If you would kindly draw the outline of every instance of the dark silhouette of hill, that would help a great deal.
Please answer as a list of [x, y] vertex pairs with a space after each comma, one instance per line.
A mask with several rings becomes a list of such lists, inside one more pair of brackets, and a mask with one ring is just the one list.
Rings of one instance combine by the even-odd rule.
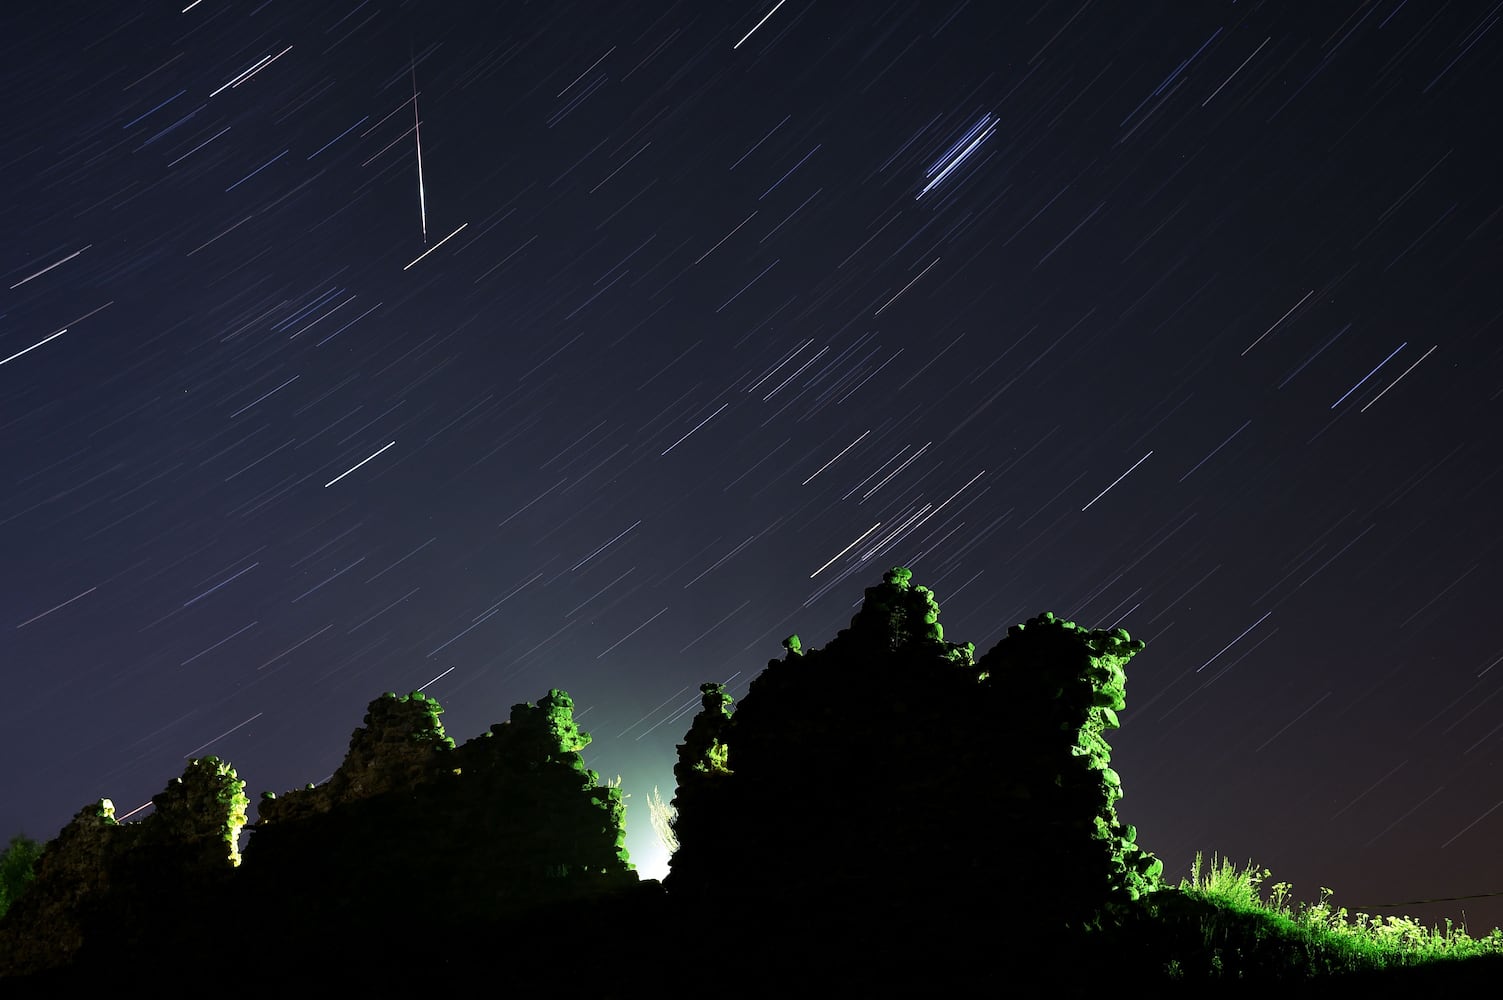
[[[675, 833], [680, 845], [665, 883], [640, 880], [626, 856], [622, 794], [584, 766], [570, 697], [557, 689], [458, 747], [442, 730], [439, 703], [417, 692], [373, 700], [341, 766], [325, 784], [262, 799], [249, 827], [244, 783], [225, 761], [194, 759], [139, 823], [117, 824], [108, 799], [84, 808], [45, 848], [30, 886], [0, 922], [0, 986], [16, 995], [140, 981], [183, 990], [253, 987], [298, 993], [317, 987], [439, 988], [547, 985], [614, 997], [663, 992], [742, 996], [829, 988], [886, 995], [938, 988], [1032, 988], [1076, 996], [1133, 983], [1169, 988], [1165, 970], [1179, 968], [1187, 993], [1205, 989], [1207, 947], [1246, 985], [1329, 989], [1330, 980], [1301, 982], [1287, 946], [1200, 901], [1161, 884], [1161, 865], [1114, 814], [1122, 790], [1105, 737], [1125, 703], [1125, 664], [1144, 647], [1122, 630], [1089, 630], [1046, 613], [1015, 627], [985, 655], [944, 639], [934, 595], [897, 567], [866, 592], [860, 613], [822, 649], [808, 650], [792, 635], [735, 708], [721, 684], [702, 686], [702, 707], [678, 749]], [[1499, 975], [1503, 959], [1363, 979], [1367, 993], [1447, 988]]]

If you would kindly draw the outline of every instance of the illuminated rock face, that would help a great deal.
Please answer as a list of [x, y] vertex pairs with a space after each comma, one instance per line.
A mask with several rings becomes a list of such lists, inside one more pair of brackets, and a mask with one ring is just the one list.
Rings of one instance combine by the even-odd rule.
[[1158, 887], [1162, 864], [1135, 846], [1135, 830], [1116, 821], [1114, 802], [1122, 796], [1103, 731], [1117, 727], [1116, 712], [1124, 708], [1124, 665], [1144, 645], [1123, 631], [1088, 630], [1046, 614], [1019, 625], [979, 660], [972, 645], [945, 641], [933, 593], [912, 585], [909, 570], [895, 567], [872, 589], [851, 624], [822, 649], [804, 651], [797, 635], [785, 641], [786, 657], [770, 661], [733, 712], [722, 685], [703, 686], [703, 708], [679, 749], [676, 833], [680, 843], [666, 884], [670, 894], [752, 896], [775, 881], [778, 891], [881, 894], [919, 899], [971, 892], [997, 896], [1069, 919], [1082, 918], [1100, 903], [1136, 898]]

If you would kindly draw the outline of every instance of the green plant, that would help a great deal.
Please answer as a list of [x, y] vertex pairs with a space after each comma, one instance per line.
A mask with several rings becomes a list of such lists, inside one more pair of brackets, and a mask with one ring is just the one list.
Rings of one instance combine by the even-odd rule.
[[23, 895], [35, 877], [34, 868], [43, 851], [42, 844], [22, 834], [16, 834], [0, 855], [0, 919], [4, 916], [12, 904]]
[[[1288, 966], [1307, 977], [1370, 969], [1381, 969], [1503, 953], [1503, 929], [1496, 929], [1481, 938], [1473, 938], [1447, 920], [1443, 928], [1429, 928], [1407, 916], [1376, 917], [1332, 904], [1333, 889], [1322, 887], [1317, 902], [1292, 902], [1289, 882], [1273, 883], [1266, 901], [1261, 891], [1271, 872], [1250, 862], [1241, 870], [1227, 859], [1213, 857], [1208, 867], [1198, 852], [1186, 879], [1181, 880], [1178, 889], [1187, 896], [1213, 905], [1211, 915], [1202, 922], [1203, 941], [1213, 978], [1219, 973], [1219, 960], [1229, 953], [1260, 953], [1267, 964], [1269, 951], [1283, 955]], [[1181, 963], [1173, 964], [1176, 976]]]
[[656, 785], [647, 800], [649, 816], [656, 837], [670, 856], [678, 850], [678, 841], [673, 829], [673, 823], [676, 816], [676, 811], [671, 804], [663, 799]]

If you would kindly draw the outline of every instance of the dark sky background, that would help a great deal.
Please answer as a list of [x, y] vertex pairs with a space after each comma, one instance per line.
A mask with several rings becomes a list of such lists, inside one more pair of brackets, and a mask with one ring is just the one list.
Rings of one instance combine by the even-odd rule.
[[[1417, 903], [1503, 891], [1503, 639], [1497, 631], [1503, 440], [1503, 219], [1500, 3], [981, 3], [427, 3], [12, 3], [3, 12], [0, 291], [0, 664], [0, 831], [46, 838], [101, 795], [130, 815], [198, 755], [234, 762], [253, 799], [327, 778], [373, 697], [422, 688], [443, 701], [448, 734], [462, 742], [559, 686], [594, 736], [586, 761], [629, 791], [630, 848], [644, 875], [663, 871], [644, 805], [654, 785], [671, 797], [673, 754], [708, 679], [741, 694], [790, 632], [823, 646], [893, 564], [937, 592], [947, 638], [989, 649], [1013, 625], [1045, 610], [1142, 639], [1113, 752], [1127, 795], [1117, 809], [1177, 880], [1198, 850], [1260, 864], [1308, 900], [1330, 886], [1339, 905], [1487, 928], [1503, 923], [1503, 896]], [[831, 753], [866, 798], [883, 780], [837, 739]]]

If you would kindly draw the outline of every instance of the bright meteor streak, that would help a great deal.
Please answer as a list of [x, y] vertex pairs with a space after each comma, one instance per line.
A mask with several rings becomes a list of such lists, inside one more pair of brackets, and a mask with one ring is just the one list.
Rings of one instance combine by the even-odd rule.
[[0, 365], [5, 364], [52, 340], [68, 331], [66, 327], [53, 333], [34, 344], [3, 359], [0, 359]]
[[421, 152], [420, 126], [417, 103], [418, 92], [416, 87], [415, 72], [415, 56], [412, 67], [414, 126], [417, 160], [420, 208], [420, 216], [424, 241], [426, 242], [426, 211]]
[[787, 0], [780, 0], [766, 15], [733, 46], [733, 50], [738, 48], [748, 38], [780, 8]]
[[394, 441], [379, 449], [370, 456], [350, 468], [324, 485], [327, 488], [365, 464], [394, 445]]
[[857, 545], [866, 538], [880, 526], [882, 522], [877, 522], [870, 528], [855, 540], [848, 545], [823, 565], [810, 574], [811, 579]]
[[436, 250], [455, 235], [466, 227], [469, 223], [465, 223], [452, 232], [442, 240], [426, 251], [403, 268], [404, 271], [409, 269], [424, 258], [429, 254]]
[[1110, 485], [1090, 501], [1082, 510], [1086, 510], [1140, 465], [1154, 452], [1150, 450], [1131, 467], [1110, 484]]
[[195, 754], [211, 745], [218, 740], [233, 733], [239, 729], [261, 717], [265, 712], [259, 712], [236, 726], [228, 730], [184, 755], [184, 759], [192, 757]]

